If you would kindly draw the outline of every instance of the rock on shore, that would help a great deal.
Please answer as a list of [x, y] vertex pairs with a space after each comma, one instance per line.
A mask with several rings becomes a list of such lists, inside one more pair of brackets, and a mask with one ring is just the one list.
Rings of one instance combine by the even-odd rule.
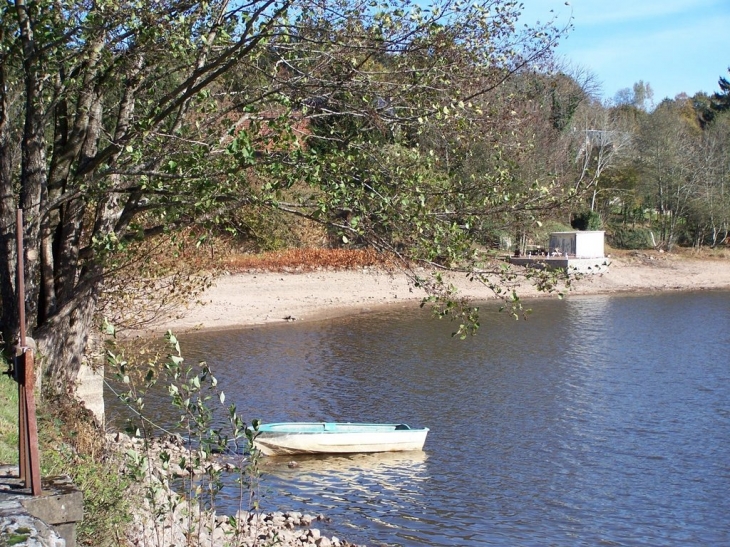
[[[126, 472], [136, 473], [141, 479], [137, 484], [139, 503], [132, 503], [133, 522], [129, 528], [127, 538], [133, 546], [164, 545], [261, 547], [265, 546], [296, 547], [358, 547], [337, 537], [327, 537], [316, 527], [317, 523], [326, 521], [325, 515], [309, 515], [296, 512], [276, 512], [264, 513], [247, 509], [240, 509], [236, 515], [218, 515], [215, 511], [202, 510], [196, 500], [186, 499], [171, 488], [171, 481], [182, 476], [198, 480], [209, 471], [231, 471], [238, 465], [246, 465], [245, 461], [234, 463], [225, 461], [216, 456], [201, 456], [183, 444], [180, 439], [172, 436], [147, 442], [119, 433], [107, 436], [118, 452], [127, 455]], [[197, 458], [201, 459], [199, 467], [190, 465]]]

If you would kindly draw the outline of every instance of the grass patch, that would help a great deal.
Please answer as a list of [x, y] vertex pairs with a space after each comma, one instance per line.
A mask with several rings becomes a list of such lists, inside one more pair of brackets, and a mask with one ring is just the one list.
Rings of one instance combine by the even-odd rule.
[[[9, 464], [18, 464], [18, 453], [18, 384], [6, 374], [0, 374], [0, 463]], [[0, 372], [6, 371], [9, 367], [5, 360], [0, 357]]]

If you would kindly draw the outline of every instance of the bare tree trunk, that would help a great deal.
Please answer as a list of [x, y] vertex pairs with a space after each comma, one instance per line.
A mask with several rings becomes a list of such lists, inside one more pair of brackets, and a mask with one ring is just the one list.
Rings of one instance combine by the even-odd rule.
[[40, 251], [40, 207], [46, 179], [46, 154], [45, 123], [42, 104], [42, 81], [38, 74], [40, 59], [37, 53], [34, 34], [29, 14], [29, 8], [23, 0], [17, 0], [16, 5], [16, 13], [23, 51], [23, 71], [25, 90], [25, 121], [22, 144], [20, 203], [24, 213], [25, 277], [26, 301], [26, 320], [28, 331], [32, 333], [32, 326], [37, 324], [40, 283], [39, 275]]
[[78, 288], [73, 298], [41, 327], [35, 331], [35, 338], [48, 381], [46, 389], [58, 393], [65, 390], [69, 392], [73, 390], [88, 340], [94, 326], [94, 318], [101, 286], [101, 278], [97, 277], [82, 288]]
[[12, 343], [12, 339], [19, 326], [17, 322], [18, 315], [17, 298], [15, 292], [16, 282], [15, 271], [17, 266], [14, 232], [14, 222], [17, 205], [14, 198], [12, 177], [13, 167], [13, 147], [10, 132], [8, 85], [6, 81], [5, 65], [0, 58], [0, 251], [7, 259], [1, 262], [0, 271], [0, 300], [2, 304], [0, 314], [0, 326], [2, 337], [0, 342]]

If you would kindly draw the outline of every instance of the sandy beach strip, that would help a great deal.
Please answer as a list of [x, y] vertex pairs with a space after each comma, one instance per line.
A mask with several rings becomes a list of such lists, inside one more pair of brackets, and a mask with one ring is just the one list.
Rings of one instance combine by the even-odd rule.
[[[426, 293], [413, 286], [404, 274], [366, 268], [358, 270], [287, 273], [262, 272], [225, 275], [217, 278], [212, 286], [175, 317], [161, 318], [151, 329], [155, 332], [163, 332], [168, 329], [179, 332], [201, 329], [226, 329], [291, 321], [307, 321], [370, 312], [389, 306], [418, 306]], [[636, 292], [730, 289], [730, 261], [726, 259], [694, 259], [666, 254], [639, 252], [611, 259], [608, 273], [586, 276], [576, 282], [566, 296]], [[462, 275], [449, 278], [459, 289], [459, 294], [475, 301], [486, 301], [494, 298], [492, 291], [479, 283], [469, 281]], [[523, 299], [542, 295], [526, 282], [516, 289]]]

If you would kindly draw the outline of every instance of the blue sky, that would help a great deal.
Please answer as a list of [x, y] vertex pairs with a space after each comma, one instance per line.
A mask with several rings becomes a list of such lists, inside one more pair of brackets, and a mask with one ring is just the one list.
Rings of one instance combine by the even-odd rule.
[[567, 6], [564, 0], [522, 0], [525, 6], [523, 13], [526, 22], [545, 21], [556, 14], [558, 23], [566, 24], [572, 14], [574, 29], [557, 49], [557, 53], [573, 64], [589, 70], [602, 82], [603, 97], [610, 100], [620, 89], [632, 87], [639, 79], [649, 83], [654, 91], [654, 102], [685, 92], [690, 96], [699, 91], [712, 93], [720, 90], [717, 83], [720, 76], [730, 77], [730, 0], [571, 0]]

